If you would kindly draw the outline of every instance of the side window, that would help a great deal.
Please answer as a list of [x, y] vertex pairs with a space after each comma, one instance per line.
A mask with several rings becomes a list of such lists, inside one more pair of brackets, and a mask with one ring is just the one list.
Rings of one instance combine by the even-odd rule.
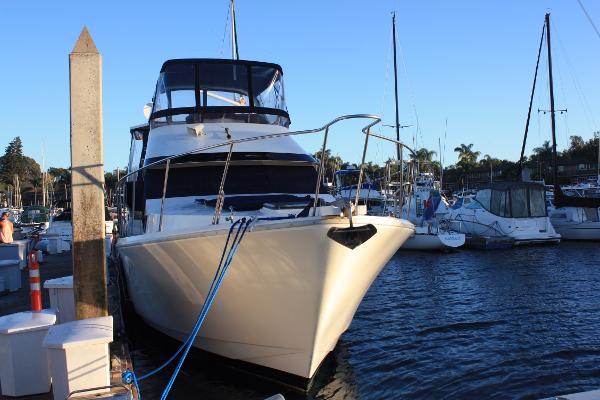
[[516, 218], [523, 217], [528, 217], [529, 215], [527, 193], [527, 187], [522, 187], [520, 188], [513, 188], [510, 190], [511, 198], [511, 215]]
[[476, 197], [477, 202], [484, 208], [487, 210], [490, 210], [491, 196], [491, 189], [482, 189], [477, 192]]
[[545, 193], [543, 189], [539, 189], [534, 187], [530, 187], [530, 211], [532, 217], [542, 217], [546, 216], [547, 212], [546, 210]]
[[[129, 162], [128, 169], [128, 173], [131, 173], [137, 171], [139, 167], [142, 153], [142, 149], [143, 145], [142, 140], [137, 140], [134, 135], [132, 135], [131, 142]], [[133, 174], [126, 180], [131, 181], [135, 181], [137, 178], [137, 174]]]

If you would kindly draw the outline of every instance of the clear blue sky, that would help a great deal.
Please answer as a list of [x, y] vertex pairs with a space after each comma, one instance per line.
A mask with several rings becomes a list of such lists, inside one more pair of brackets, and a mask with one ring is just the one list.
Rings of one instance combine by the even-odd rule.
[[[568, 117], [558, 116], [559, 147], [564, 147], [568, 135], [577, 134], [589, 139], [600, 123], [600, 43], [575, 0], [495, 1], [468, 0], [404, 1], [283, 1], [236, 0], [240, 58], [276, 62], [284, 67], [288, 108], [292, 118], [292, 129], [312, 128], [339, 115], [353, 113], [382, 113], [386, 123], [393, 124], [393, 84], [391, 57], [391, 10], [397, 11], [398, 38], [402, 48], [400, 68], [401, 123], [408, 125], [420, 122], [419, 144], [437, 150], [438, 138], [443, 137], [446, 117], [448, 122], [445, 164], [457, 161], [452, 148], [461, 143], [472, 143], [481, 153], [514, 160], [518, 158], [539, 37], [545, 11], [552, 11], [557, 108], [569, 108]], [[3, 123], [0, 127], [0, 147], [19, 134], [23, 138], [26, 154], [40, 161], [44, 142], [47, 166], [69, 166], [68, 56], [83, 26], [87, 25], [103, 57], [105, 167], [109, 169], [126, 165], [129, 142], [128, 127], [143, 122], [142, 106], [150, 100], [161, 64], [168, 58], [229, 56], [229, 33], [224, 36], [229, 0], [160, 2], [132, 1], [4, 2], [0, 16], [0, 111]], [[358, 162], [363, 141], [355, 124], [345, 124], [333, 132], [331, 147], [345, 159]], [[529, 150], [549, 137], [547, 117], [533, 113]], [[534, 109], [548, 107], [546, 70], [543, 66]], [[368, 156], [379, 163], [395, 152], [389, 146], [374, 143]], [[600, 1], [582, 0], [596, 24], [600, 26]], [[300, 140], [309, 152], [318, 149], [319, 138]], [[412, 144], [415, 127], [402, 130], [403, 139]], [[382, 128], [382, 132], [393, 135], [392, 128]]]

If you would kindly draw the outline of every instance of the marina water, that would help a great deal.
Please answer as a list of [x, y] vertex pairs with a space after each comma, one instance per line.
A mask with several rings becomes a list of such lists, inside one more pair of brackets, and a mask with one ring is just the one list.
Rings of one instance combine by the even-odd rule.
[[[307, 395], [206, 360], [202, 354], [196, 354], [182, 371], [173, 393], [176, 398], [195, 398], [199, 392], [204, 399], [263, 399], [278, 392], [290, 399], [475, 399], [537, 399], [554, 395], [600, 388], [600, 306], [600, 246], [596, 243], [566, 242], [556, 246], [532, 247], [493, 251], [462, 250], [446, 254], [399, 251], [390, 261], [366, 295], [349, 329], [341, 338], [335, 350], [325, 361], [315, 379], [312, 388]], [[171, 354], [177, 344], [139, 324], [133, 335], [136, 370], [145, 371], [157, 366]], [[151, 397], [159, 394], [168, 378], [168, 371], [142, 384], [142, 393]]]

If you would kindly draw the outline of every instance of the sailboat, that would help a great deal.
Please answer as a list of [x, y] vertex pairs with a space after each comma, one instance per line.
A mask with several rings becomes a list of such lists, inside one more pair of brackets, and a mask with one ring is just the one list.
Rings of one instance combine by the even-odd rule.
[[[390, 212], [400, 218], [404, 217], [415, 225], [415, 231], [402, 247], [403, 250], [431, 250], [436, 251], [457, 248], [465, 244], [465, 234], [451, 229], [449, 225], [440, 221], [438, 212], [438, 207], [442, 198], [440, 185], [435, 183], [432, 175], [422, 172], [412, 177], [414, 182], [405, 184], [402, 172], [400, 181], [397, 185], [393, 183], [389, 171], [390, 164], [386, 166], [386, 189], [389, 193], [392, 186], [396, 186], [400, 189], [392, 192], [399, 197], [400, 209], [399, 211], [395, 199], [389, 199], [390, 208], [387, 197], [384, 201], [383, 212]], [[392, 14], [392, 22], [394, 73], [395, 105], [395, 122], [396, 140], [400, 142], [400, 130], [398, 92], [397, 58], [395, 13]], [[401, 170], [409, 164], [403, 161], [402, 149], [398, 145], [396, 162]], [[410, 193], [404, 193], [406, 186], [410, 188]], [[444, 206], [439, 209], [444, 210]], [[413, 154], [413, 150], [409, 149]]]
[[414, 178], [410, 188], [410, 193], [406, 195], [400, 216], [404, 216], [415, 225], [415, 233], [408, 239], [401, 249], [410, 250], [435, 250], [440, 251], [458, 248], [464, 245], [466, 237], [464, 233], [452, 229], [446, 218], [447, 210], [449, 205], [441, 192], [440, 182], [434, 179], [433, 174], [428, 172], [419, 172]]
[[553, 83], [550, 20], [550, 15], [548, 12], [545, 16], [546, 46], [547, 45], [548, 62], [550, 109], [551, 127], [553, 150], [553, 164], [554, 192], [553, 207], [550, 207], [550, 216], [552, 224], [558, 233], [560, 233], [563, 239], [576, 240], [600, 240], [600, 216], [599, 212], [600, 202], [600, 198], [596, 197], [588, 197], [584, 195], [574, 196], [564, 193], [559, 183], [558, 176], [558, 168], [556, 143], [555, 109]]
[[252, 219], [253, 223], [239, 247], [211, 309], [193, 346], [245, 365], [260, 366], [266, 374], [275, 371], [310, 380], [350, 323], [357, 308], [371, 284], [390, 258], [414, 231], [413, 224], [397, 218], [367, 215], [358, 204], [339, 205], [322, 184], [323, 160], [319, 163], [293, 140], [294, 136], [324, 133], [323, 147], [334, 123], [351, 118], [367, 118], [371, 126], [380, 120], [375, 116], [355, 115], [340, 117], [320, 128], [303, 131], [289, 131], [291, 121], [285, 104], [282, 67], [274, 63], [240, 60], [234, 43], [235, 56], [230, 59], [178, 59], [165, 61], [161, 69], [153, 100], [146, 108], [149, 122], [131, 129], [131, 147], [128, 173], [122, 180], [124, 201], [119, 206], [119, 238], [116, 246], [124, 271], [129, 295], [136, 311], [146, 323], [170, 337], [184, 341], [195, 322], [218, 265], [232, 224], [242, 218]]

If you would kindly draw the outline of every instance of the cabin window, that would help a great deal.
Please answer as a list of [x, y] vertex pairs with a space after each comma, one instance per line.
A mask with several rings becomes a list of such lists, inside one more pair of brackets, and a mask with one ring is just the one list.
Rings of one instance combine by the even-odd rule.
[[511, 200], [511, 215], [516, 218], [525, 217], [529, 216], [527, 191], [527, 187], [521, 187], [517, 188], [513, 188], [510, 190]]
[[[130, 156], [128, 168], [128, 174], [137, 171], [139, 167], [142, 154], [143, 143], [142, 140], [136, 140], [135, 136], [132, 134], [130, 152]], [[128, 177], [126, 181], [133, 181], [137, 180], [137, 173]]]
[[282, 74], [279, 70], [265, 67], [253, 66], [252, 69], [252, 85], [254, 89], [254, 102], [256, 107], [262, 107], [278, 109], [285, 109], [284, 92], [283, 87]]
[[490, 209], [491, 197], [491, 189], [482, 189], [477, 192], [476, 197], [477, 202], [482, 205], [485, 209], [489, 210]]
[[[358, 171], [355, 173], [349, 173], [341, 174], [343, 173], [338, 174], [339, 180], [339, 185], [343, 188], [354, 186], [358, 184], [359, 177], [359, 173]], [[363, 182], [364, 184], [366, 180], [363, 176]]]
[[539, 188], [529, 187], [530, 215], [532, 217], [545, 217], [547, 214], [544, 189], [543, 188]]
[[195, 100], [195, 94], [194, 90], [178, 90], [171, 92], [171, 102], [172, 108], [190, 107], [190, 103], [193, 107]]
[[[240, 195], [273, 194], [314, 194], [317, 177], [317, 169], [313, 166], [283, 166], [261, 165], [230, 165], [224, 187], [225, 196]], [[217, 194], [223, 174], [223, 166], [181, 167], [172, 163], [168, 181], [166, 197], [208, 196], [213, 198]], [[146, 170], [145, 179], [145, 198], [150, 199], [161, 198], [164, 180], [164, 169], [151, 169]], [[321, 193], [326, 193], [323, 187]]]
[[502, 217], [509, 217], [510, 215], [507, 209], [507, 191], [493, 190], [492, 193], [490, 205], [490, 211], [495, 214]]
[[[175, 108], [190, 107], [195, 107], [195, 69], [193, 64], [175, 64], [170, 67], [168, 71], [162, 72], [158, 80], [154, 103], [154, 107], [153, 112]], [[189, 95], [190, 91], [192, 95]]]
[[586, 220], [590, 222], [599, 222], [599, 217], [598, 213], [599, 213], [597, 208], [584, 208], [584, 212], [586, 217]]
[[202, 107], [223, 106], [248, 107], [250, 103], [248, 95], [249, 94], [248, 81], [248, 68], [246, 65], [224, 64], [207, 64], [198, 64], [199, 74], [200, 102]]

